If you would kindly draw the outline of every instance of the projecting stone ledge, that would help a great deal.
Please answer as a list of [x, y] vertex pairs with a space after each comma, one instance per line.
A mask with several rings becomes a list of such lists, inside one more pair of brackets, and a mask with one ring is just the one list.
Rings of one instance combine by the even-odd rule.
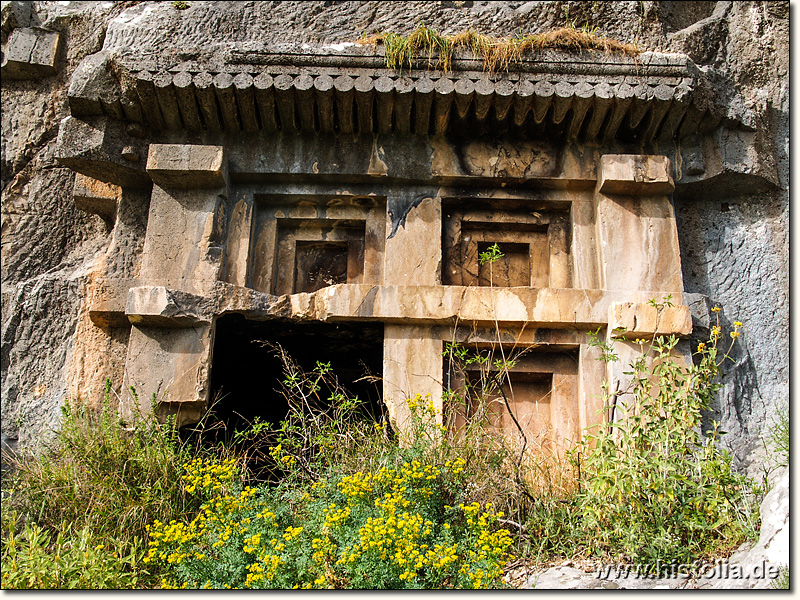
[[613, 195], [646, 195], [650, 196], [667, 195], [673, 192], [675, 187], [671, 173], [670, 160], [665, 156], [655, 156], [612, 154], [606, 154], [601, 157], [598, 171], [598, 188], [601, 193]]
[[665, 335], [688, 336], [692, 331], [692, 317], [689, 307], [684, 305], [674, 306], [658, 306], [648, 303], [622, 303], [614, 302], [609, 309], [608, 323], [613, 337], [620, 339], [624, 338], [630, 340], [639, 338], [648, 339], [658, 335]]
[[149, 150], [147, 161], [147, 172], [156, 184], [163, 187], [182, 188], [212, 188], [225, 186], [227, 179], [227, 164], [222, 146], [189, 145], [169, 144], [151, 144]]
[[121, 122], [106, 118], [93, 118], [86, 121], [67, 116], [60, 122], [56, 151], [56, 160], [62, 165], [76, 172], [100, 181], [123, 187], [144, 188], [150, 187], [152, 183], [144, 168], [145, 149], [140, 141], [134, 142], [125, 132], [125, 127]]
[[116, 216], [118, 202], [121, 195], [121, 187], [116, 185], [103, 182], [77, 172], [75, 179], [73, 191], [73, 197], [77, 208], [84, 211], [99, 215], [105, 220], [113, 222]]
[[365, 47], [352, 46], [345, 54], [334, 51], [332, 46], [310, 47], [236, 48], [236, 42], [205, 51], [187, 62], [185, 52], [151, 54], [132, 49], [108, 48], [86, 58], [76, 72], [68, 95], [73, 117], [102, 115], [163, 130], [218, 133], [246, 131], [362, 134], [389, 133], [427, 135], [460, 134], [468, 120], [483, 128], [500, 123], [513, 128], [537, 127], [545, 121], [556, 126], [563, 123], [566, 138], [609, 141], [633, 128], [641, 141], [670, 140], [713, 131], [722, 123], [727, 128], [753, 130], [752, 110], [726, 104], [714, 95], [704, 76], [686, 56], [645, 52], [638, 57], [569, 54], [552, 50], [514, 65], [507, 73], [487, 74], [480, 57], [455, 56], [449, 72], [428, 69], [429, 61], [422, 56], [414, 68], [400, 72], [385, 68], [385, 57]]
[[[285, 319], [328, 321], [381, 321], [385, 323], [428, 325], [449, 324], [456, 322], [491, 325], [495, 323], [543, 325], [556, 328], [595, 327], [606, 325], [614, 305], [624, 303], [639, 307], [652, 298], [663, 298], [667, 293], [654, 291], [641, 292], [570, 289], [501, 288], [449, 286], [391, 286], [340, 284], [324, 288], [316, 292], [274, 296], [224, 283], [217, 283], [211, 297], [199, 296], [157, 286], [147, 286], [130, 289], [125, 313], [132, 324], [172, 328], [191, 327], [199, 323], [210, 323], [213, 317], [228, 313], [240, 313], [253, 320]], [[691, 332], [691, 318], [681, 321], [685, 307], [675, 307], [674, 312], [666, 312], [652, 322], [661, 324], [651, 331], [687, 335]], [[650, 325], [643, 317], [650, 314], [642, 312], [637, 331], [644, 332]]]

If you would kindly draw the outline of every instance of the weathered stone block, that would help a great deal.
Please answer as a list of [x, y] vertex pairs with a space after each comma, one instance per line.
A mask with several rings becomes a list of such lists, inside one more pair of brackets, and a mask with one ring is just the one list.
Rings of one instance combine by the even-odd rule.
[[155, 185], [151, 194], [147, 230], [143, 248], [141, 278], [149, 284], [206, 296], [220, 278], [224, 257], [225, 197], [219, 188], [202, 190], [160, 187]]
[[110, 70], [110, 59], [108, 53], [102, 51], [86, 57], [76, 69], [72, 77], [68, 93], [71, 115], [80, 117], [85, 116], [104, 115], [103, 106], [107, 106], [110, 112], [119, 114], [122, 109], [120, 102], [121, 95], [119, 82], [112, 74]]
[[609, 328], [612, 332], [612, 337], [620, 339], [650, 338], [656, 335], [671, 335], [686, 336], [692, 333], [692, 324], [691, 313], [688, 306], [683, 305], [658, 307], [648, 303], [613, 302], [609, 309]]
[[171, 328], [190, 327], [203, 323], [210, 324], [212, 318], [206, 305], [208, 301], [202, 297], [177, 291], [169, 290], [162, 286], [142, 286], [129, 289], [125, 311], [129, 320], [132, 324]]
[[[638, 290], [665, 291], [673, 294], [673, 298], [679, 298], [683, 288], [679, 243], [674, 210], [666, 191], [667, 182], [646, 183], [646, 178], [668, 178], [666, 167], [668, 160], [664, 157], [626, 156], [622, 162], [614, 155], [600, 169], [601, 179], [595, 197], [595, 226], [601, 287], [610, 290]], [[603, 191], [609, 187], [603, 183], [603, 173], [611, 175], [614, 171], [610, 192]], [[602, 162], [610, 157], [604, 155]], [[654, 164], [661, 164], [658, 170]], [[663, 167], [661, 175], [657, 173]]]
[[88, 308], [91, 321], [96, 325], [102, 327], [115, 327], [128, 326], [130, 323], [125, 313], [128, 290], [141, 284], [138, 279], [128, 279], [107, 278], [89, 288], [88, 295]]
[[147, 171], [154, 182], [161, 187], [170, 188], [214, 188], [226, 185], [227, 177], [227, 164], [222, 146], [183, 145], [173, 144], [151, 144], [147, 161]]
[[[83, 120], [72, 117], [67, 117], [60, 122], [56, 153], [56, 160], [64, 166], [95, 179], [123, 187], [148, 187], [153, 184], [144, 169], [144, 160], [131, 161], [129, 157], [132, 141], [124, 131], [124, 124], [105, 118]], [[143, 157], [145, 153], [142, 147], [138, 154]], [[123, 153], [127, 154], [128, 158], [123, 157]]]
[[671, 194], [675, 188], [671, 172], [670, 160], [664, 156], [627, 155], [617, 154], [605, 154], [600, 160], [598, 178], [599, 191], [605, 194], [624, 195], [647, 195], [651, 196]]
[[[441, 234], [441, 198], [428, 197], [420, 200], [418, 205], [409, 211], [402, 227], [398, 227], [389, 237], [386, 242], [384, 260], [384, 280], [386, 284], [409, 285], [435, 285], [441, 281], [442, 248], [439, 242]], [[387, 228], [392, 226], [390, 214], [387, 218]], [[427, 243], [419, 243], [424, 239]]]
[[116, 216], [117, 204], [121, 195], [121, 190], [120, 186], [103, 182], [77, 172], [75, 179], [73, 195], [76, 207], [84, 211], [96, 214], [109, 221], [113, 221]]
[[170, 412], [177, 413], [177, 425], [197, 421], [198, 413], [207, 405], [209, 389], [209, 375], [213, 335], [211, 326], [201, 325], [192, 328], [178, 329], [168, 329], [160, 327], [133, 326], [130, 335], [125, 370], [124, 389], [135, 388], [140, 403], [136, 407], [131, 399], [124, 397], [121, 409], [122, 417], [129, 421], [136, 417], [137, 409], [145, 414], [152, 409], [162, 415], [152, 403], [167, 403]]
[[59, 33], [37, 28], [26, 28], [13, 29], [9, 37], [2, 63], [2, 76], [14, 79], [32, 79], [54, 75], [57, 71], [57, 63], [61, 37]]

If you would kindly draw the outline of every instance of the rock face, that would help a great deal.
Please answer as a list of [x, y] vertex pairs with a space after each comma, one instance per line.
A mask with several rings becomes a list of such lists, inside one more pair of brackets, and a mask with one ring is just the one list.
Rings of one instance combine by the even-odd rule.
[[[58, 422], [60, 406], [68, 395], [98, 401], [105, 377], [111, 377], [120, 398], [123, 385], [162, 394], [165, 407], [183, 405], [185, 420], [194, 420], [211, 393], [213, 332], [218, 318], [234, 312], [252, 319], [353, 320], [384, 322], [384, 398], [394, 419], [400, 419], [404, 404], [387, 402], [397, 391], [441, 394], [442, 366], [431, 366], [456, 317], [485, 328], [501, 313], [511, 340], [586, 351], [585, 330], [625, 322], [635, 337], [670, 332], [686, 335], [691, 308], [694, 346], [716, 322], [710, 307], [720, 304], [725, 335], [735, 319], [744, 323], [744, 336], [732, 351], [714, 412], [739, 463], [756, 468], [762, 430], [775, 410], [788, 404], [788, 2], [556, 2], [191, 2], [185, 11], [168, 2], [2, 2], [2, 427], [4, 440], [29, 447]], [[423, 68], [399, 74], [385, 70], [380, 51], [350, 44], [363, 32], [381, 28], [406, 34], [420, 21], [447, 34], [473, 28], [500, 36], [578, 23], [649, 51], [638, 64], [589, 54], [533, 59], [512, 73], [488, 77], [469, 56], [459, 56], [452, 77]], [[595, 373], [583, 357], [572, 395], [570, 430], [586, 424]], [[496, 274], [462, 267], [493, 240], [510, 244]], [[663, 291], [679, 304], [669, 315], [649, 315], [646, 300]], [[514, 238], [503, 239], [502, 211], [511, 215]], [[480, 189], [484, 205], [467, 206], [460, 200]], [[540, 216], [518, 216], [535, 200]], [[549, 255], [547, 273], [530, 266]], [[522, 323], [530, 324], [530, 340], [519, 338]]]

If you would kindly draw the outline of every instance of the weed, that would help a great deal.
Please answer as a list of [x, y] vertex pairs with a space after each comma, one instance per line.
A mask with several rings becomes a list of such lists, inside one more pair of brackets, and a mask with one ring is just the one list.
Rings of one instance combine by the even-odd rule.
[[771, 587], [774, 589], [790, 590], [790, 570], [788, 566], [781, 569], [780, 576], [776, 580], [772, 582]]
[[[3, 480], [4, 493], [3, 510], [14, 516], [15, 525], [4, 526], [3, 543], [5, 549], [7, 533], [24, 524], [41, 528], [44, 533], [35, 539], [55, 541], [51, 555], [59, 556], [59, 540], [68, 545], [79, 544], [80, 531], [91, 531], [92, 545], [106, 545], [106, 552], [122, 556], [140, 545], [146, 534], [146, 525], [155, 518], [169, 520], [193, 513], [199, 505], [198, 500], [186, 492], [180, 482], [183, 465], [192, 455], [191, 449], [180, 440], [172, 422], [160, 423], [152, 416], [139, 418], [132, 428], [125, 428], [110, 405], [110, 383], [108, 383], [102, 409], [96, 412], [78, 403], [67, 404], [63, 409], [62, 423], [53, 443], [34, 455], [15, 458], [15, 471]], [[27, 552], [41, 562], [41, 549], [49, 546], [28, 541]], [[24, 582], [28, 576], [18, 572], [16, 581]], [[139, 581], [145, 585], [150, 580], [144, 573]], [[17, 560], [15, 564], [22, 568], [27, 563]], [[4, 553], [3, 572], [8, 567]]]
[[[720, 359], [717, 353], [721, 335], [720, 326], [714, 326], [709, 343], [700, 343], [693, 364], [684, 368], [674, 356], [677, 338], [658, 337], [649, 343], [637, 339], [644, 353], [631, 364], [631, 383], [627, 389], [609, 395], [606, 389], [606, 403], [618, 415], [585, 439], [581, 449], [585, 457], [582, 467], [584, 487], [579, 499], [583, 543], [596, 556], [643, 560], [686, 560], [732, 549], [753, 533], [752, 512], [743, 498], [748, 481], [732, 472], [730, 455], [717, 447], [718, 424], [701, 436], [701, 416], [720, 384], [716, 380], [721, 362], [729, 357], [730, 347]], [[605, 360], [613, 360], [613, 351], [607, 343], [594, 342], [604, 349]], [[732, 341], [736, 340], [741, 324], [737, 323]]]
[[142, 553], [136, 544], [129, 545], [123, 542], [114, 543], [115, 549], [107, 548], [105, 538], [94, 535], [89, 525], [75, 531], [70, 524], [64, 524], [54, 539], [50, 533], [32, 522], [26, 523], [19, 534], [15, 534], [16, 513], [3, 520], [2, 589], [116, 589], [137, 587], [139, 580], [137, 565]]
[[451, 71], [454, 50], [464, 49], [481, 58], [486, 71], [508, 70], [511, 64], [521, 61], [525, 55], [551, 49], [573, 52], [579, 52], [585, 50], [636, 56], [641, 52], [635, 45], [627, 44], [599, 35], [597, 27], [591, 27], [587, 24], [581, 29], [575, 28], [574, 24], [541, 34], [520, 34], [515, 37], [499, 38], [480, 33], [471, 29], [451, 36], [444, 36], [421, 23], [412, 32], [405, 36], [390, 32], [380, 32], [362, 37], [356, 42], [363, 45], [384, 45], [387, 69], [401, 70], [405, 67], [413, 68], [415, 56], [427, 56], [428, 69], [435, 67], [444, 71]]
[[776, 458], [778, 466], [788, 466], [789, 462], [790, 444], [790, 421], [789, 408], [785, 407], [778, 410], [771, 430], [769, 434], [769, 441]]

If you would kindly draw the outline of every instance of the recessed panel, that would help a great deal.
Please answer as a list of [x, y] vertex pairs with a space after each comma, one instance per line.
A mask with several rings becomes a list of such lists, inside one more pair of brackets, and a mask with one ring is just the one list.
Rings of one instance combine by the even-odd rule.
[[331, 285], [347, 283], [348, 277], [348, 244], [344, 242], [297, 242], [295, 256], [295, 276], [294, 293], [306, 292], [310, 293]]
[[501, 243], [484, 241], [477, 244], [478, 258], [478, 286], [510, 287], [529, 286], [531, 281], [530, 245], [526, 243], [505, 242]]
[[[475, 347], [470, 349], [467, 360], [459, 364], [452, 362], [449, 366], [449, 388], [453, 392], [451, 404], [446, 408], [450, 425], [457, 431], [467, 427], [486, 427], [516, 442], [521, 442], [523, 435], [530, 449], [557, 450], [565, 440], [575, 441], [579, 438], [578, 421], [577, 353], [573, 350], [552, 350], [513, 348], [487, 348]], [[501, 372], [496, 368], [501, 361], [510, 365], [508, 370]]]
[[[554, 287], [570, 287], [568, 216], [567, 211], [544, 208], [525, 210], [518, 206], [511, 210], [502, 206], [494, 206], [490, 203], [474, 201], [444, 208], [442, 284], [446, 285], [543, 288]], [[494, 244], [498, 244], [499, 254], [486, 260], [480, 259]]]
[[305, 292], [310, 293], [331, 285], [347, 283], [355, 284], [364, 283], [377, 284], [382, 281], [382, 258], [385, 236], [385, 199], [377, 197], [361, 197], [339, 196], [332, 198], [313, 196], [263, 196], [255, 195], [255, 213], [250, 241], [250, 268], [247, 281], [249, 286], [258, 291], [278, 295]]

